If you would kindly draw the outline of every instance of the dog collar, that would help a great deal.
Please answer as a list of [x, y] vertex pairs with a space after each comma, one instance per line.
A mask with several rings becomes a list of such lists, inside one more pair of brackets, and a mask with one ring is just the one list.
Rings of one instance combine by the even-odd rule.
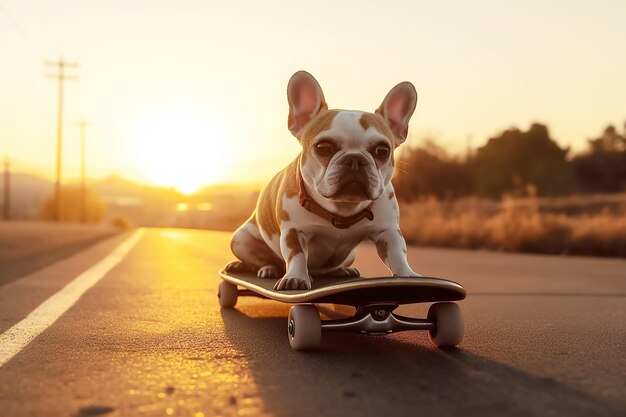
[[298, 198], [300, 205], [308, 211], [313, 213], [331, 222], [336, 228], [345, 229], [359, 222], [366, 217], [370, 221], [374, 219], [374, 215], [371, 209], [373, 201], [369, 206], [357, 213], [351, 216], [340, 216], [329, 211], [313, 200], [309, 195], [307, 191], [299, 167], [296, 171], [296, 178], [298, 185]]

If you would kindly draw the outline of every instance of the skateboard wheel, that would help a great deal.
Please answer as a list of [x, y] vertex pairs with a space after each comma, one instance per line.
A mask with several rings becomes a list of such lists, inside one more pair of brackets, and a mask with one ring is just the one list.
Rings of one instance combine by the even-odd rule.
[[238, 296], [238, 291], [237, 286], [226, 281], [222, 281], [219, 285], [218, 290], [218, 297], [219, 303], [222, 308], [231, 308], [235, 306], [237, 302]]
[[295, 350], [301, 350], [314, 349], [318, 348], [321, 342], [321, 321], [318, 309], [314, 305], [308, 304], [301, 304], [291, 307], [288, 317], [288, 336], [291, 347]]
[[460, 307], [456, 303], [448, 302], [434, 303], [429, 309], [427, 317], [435, 323], [435, 330], [429, 330], [430, 340], [438, 347], [443, 348], [457, 346], [461, 341], [464, 334], [464, 321]]

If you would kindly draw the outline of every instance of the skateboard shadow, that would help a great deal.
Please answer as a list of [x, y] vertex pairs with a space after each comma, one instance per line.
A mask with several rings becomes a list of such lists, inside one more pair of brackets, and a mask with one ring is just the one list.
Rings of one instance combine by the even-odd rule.
[[286, 337], [286, 318], [289, 305], [269, 303], [244, 304], [235, 309], [221, 311], [226, 334], [232, 344], [247, 356], [266, 412], [279, 416], [341, 416], [350, 415], [369, 416], [430, 414], [434, 415], [565, 416], [623, 415], [623, 411], [600, 399], [578, 391], [554, 380], [535, 376], [462, 349], [442, 350], [431, 347], [424, 332], [408, 332], [385, 336], [366, 336], [336, 333], [322, 336], [322, 346], [320, 350], [309, 352], [293, 352]]

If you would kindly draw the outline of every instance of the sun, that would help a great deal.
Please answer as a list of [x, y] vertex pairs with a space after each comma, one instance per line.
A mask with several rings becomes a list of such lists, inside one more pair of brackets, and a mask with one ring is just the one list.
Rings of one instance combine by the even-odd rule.
[[228, 163], [227, 141], [220, 126], [211, 120], [210, 115], [196, 113], [188, 110], [171, 111], [171, 110], [159, 112], [158, 116], [152, 115], [140, 122], [135, 140], [135, 158], [138, 170], [149, 182], [160, 186], [173, 187], [186, 194], [191, 194], [204, 185], [213, 184], [222, 180], [224, 171]]

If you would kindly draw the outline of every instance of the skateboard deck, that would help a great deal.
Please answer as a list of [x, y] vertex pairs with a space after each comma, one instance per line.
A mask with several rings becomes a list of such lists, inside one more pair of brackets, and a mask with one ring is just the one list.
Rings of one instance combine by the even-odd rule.
[[374, 277], [370, 278], [324, 277], [314, 277], [311, 290], [287, 290], [279, 291], [272, 289], [277, 279], [259, 278], [249, 273], [227, 273], [223, 270], [218, 272], [223, 280], [251, 291], [261, 297], [292, 304], [307, 303], [327, 303], [348, 305], [356, 307], [368, 304], [405, 304], [438, 301], [456, 301], [464, 299], [466, 295], [465, 289], [458, 283], [445, 279], [430, 277]]
[[[311, 290], [288, 290], [278, 291], [273, 289], [276, 279], [259, 278], [249, 273], [227, 273], [222, 269], [219, 274], [222, 279], [218, 289], [218, 300], [223, 309], [233, 308], [240, 296], [254, 296], [292, 304], [287, 321], [288, 339], [293, 349], [298, 350], [314, 349], [320, 346], [321, 332], [349, 332], [374, 335], [382, 335], [400, 331], [421, 330], [428, 330], [432, 342], [439, 347], [445, 348], [458, 345], [462, 339], [464, 331], [464, 320], [459, 306], [452, 301], [463, 300], [466, 296], [466, 291], [461, 285], [453, 281], [431, 277], [374, 277], [370, 278], [358, 277], [314, 277]], [[353, 316], [341, 319], [321, 320], [317, 304], [334, 304], [351, 306], [357, 308]], [[417, 303], [433, 302], [425, 319], [404, 317], [393, 312], [401, 304]]]

